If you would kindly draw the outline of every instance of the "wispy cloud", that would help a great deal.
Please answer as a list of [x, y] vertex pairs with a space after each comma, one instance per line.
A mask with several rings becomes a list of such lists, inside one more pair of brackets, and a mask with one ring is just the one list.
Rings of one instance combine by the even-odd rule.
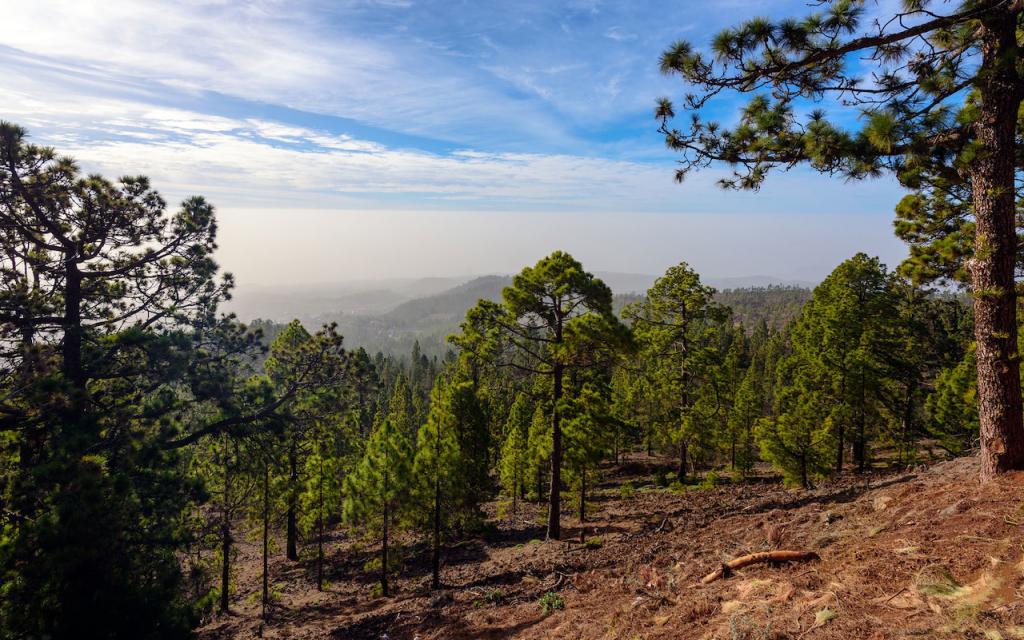
[[35, 99], [30, 78], [10, 92], [7, 116], [46, 132], [45, 141], [80, 159], [90, 169], [108, 174], [145, 173], [174, 198], [199, 192], [226, 206], [372, 208], [402, 206], [429, 209], [571, 210], [651, 212], [741, 210], [759, 195], [737, 194], [725, 198], [713, 183], [719, 174], [711, 172], [696, 175], [684, 188], [674, 184], [666, 166], [589, 156], [458, 149], [442, 153], [391, 146], [349, 134], [252, 117], [232, 118], [127, 99], [90, 100], [83, 94], [65, 93], [48, 100]]
[[487, 123], [501, 116], [508, 122], [510, 135], [557, 139], [564, 134], [551, 116], [527, 102], [515, 100], [459, 72], [443, 54], [425, 55], [422, 46], [383, 34], [375, 40], [359, 34], [341, 19], [314, 5], [273, 2], [240, 3], [109, 0], [104, 3], [41, 0], [5, 7], [5, 27], [0, 35], [0, 43], [65, 71], [83, 69], [106, 76], [156, 83], [169, 91], [215, 92], [251, 100], [354, 119], [403, 132], [430, 135], [464, 143], [487, 142]]
[[612, 26], [604, 33], [605, 37], [618, 42], [629, 42], [637, 40], [638, 36], [636, 34], [627, 32], [618, 26]]
[[[652, 98], [685, 91], [676, 81], [659, 76], [655, 62], [664, 45], [685, 34], [696, 42], [735, 20], [736, 11], [696, 11], [691, 3], [609, 3], [596, 0], [450, 3], [439, 0], [148, 0], [37, 0], [5, 3], [0, 39], [0, 117], [26, 125], [37, 140], [76, 156], [89, 169], [112, 175], [146, 173], [171, 198], [202, 192], [223, 208], [283, 212], [304, 209], [534, 213], [587, 213], [751, 212], [801, 215], [817, 211], [888, 212], [900, 194], [892, 183], [840, 184], [799, 171], [776, 178], [760, 194], [720, 192], [713, 183], [723, 173], [706, 170], [679, 187], [671, 181], [673, 156], [664, 150], [651, 118]], [[756, 7], [771, 14], [807, 12], [803, 0], [774, 0]], [[724, 102], [721, 118], [734, 117], [738, 102]], [[753, 0], [729, 0], [753, 11]]]

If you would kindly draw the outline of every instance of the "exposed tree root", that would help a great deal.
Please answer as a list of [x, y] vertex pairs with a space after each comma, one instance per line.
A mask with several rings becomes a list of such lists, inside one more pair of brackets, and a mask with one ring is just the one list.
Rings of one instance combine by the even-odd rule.
[[762, 552], [745, 555], [722, 564], [720, 568], [702, 578], [700, 584], [708, 584], [716, 580], [729, 577], [733, 571], [758, 563], [778, 563], [816, 560], [820, 558], [817, 553], [811, 551], [777, 550], [779, 551]]

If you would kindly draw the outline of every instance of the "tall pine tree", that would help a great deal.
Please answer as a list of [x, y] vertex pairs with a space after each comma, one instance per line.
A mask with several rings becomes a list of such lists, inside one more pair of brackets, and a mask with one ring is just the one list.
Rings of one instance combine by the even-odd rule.
[[390, 565], [389, 550], [392, 535], [404, 522], [410, 502], [413, 455], [408, 436], [388, 419], [382, 419], [372, 432], [362, 458], [351, 474], [345, 478], [343, 511], [344, 519], [350, 524], [379, 534], [381, 543], [381, 557], [380, 582], [382, 595], [387, 596], [391, 593], [389, 578]]

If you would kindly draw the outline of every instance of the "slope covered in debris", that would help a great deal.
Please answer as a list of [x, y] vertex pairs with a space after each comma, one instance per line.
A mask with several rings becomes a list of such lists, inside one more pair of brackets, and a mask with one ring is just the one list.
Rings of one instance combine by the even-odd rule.
[[[257, 548], [243, 547], [243, 568], [233, 614], [214, 621], [201, 630], [201, 638], [392, 638], [717, 638], [740, 639], [807, 638], [1024, 638], [1024, 474], [1009, 475], [987, 486], [978, 485], [975, 459], [967, 458], [901, 473], [852, 476], [813, 491], [789, 490], [771, 482], [673, 490], [649, 484], [656, 460], [640, 459], [608, 471], [609, 479], [594, 498], [583, 544], [574, 516], [563, 541], [543, 541], [543, 512], [529, 504], [514, 517], [505, 514], [508, 505], [489, 505], [492, 526], [483, 537], [464, 541], [450, 549], [443, 572], [446, 590], [430, 592], [428, 557], [410, 540], [397, 596], [388, 599], [372, 597], [372, 548], [337, 535], [331, 549], [330, 589], [318, 594], [305, 567], [276, 562], [272, 569], [278, 605], [270, 622], [261, 625], [257, 597], [259, 573]], [[739, 555], [777, 549], [814, 551], [820, 559], [797, 563], [753, 565], [702, 586], [701, 578]]]

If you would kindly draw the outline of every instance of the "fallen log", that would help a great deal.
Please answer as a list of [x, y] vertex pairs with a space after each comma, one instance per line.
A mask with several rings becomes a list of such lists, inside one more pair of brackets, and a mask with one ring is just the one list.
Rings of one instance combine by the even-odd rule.
[[723, 564], [713, 572], [701, 578], [701, 584], [708, 584], [716, 580], [729, 577], [733, 571], [758, 563], [778, 563], [815, 560], [820, 558], [817, 553], [811, 551], [779, 550], [778, 551], [760, 552], [742, 556]]

